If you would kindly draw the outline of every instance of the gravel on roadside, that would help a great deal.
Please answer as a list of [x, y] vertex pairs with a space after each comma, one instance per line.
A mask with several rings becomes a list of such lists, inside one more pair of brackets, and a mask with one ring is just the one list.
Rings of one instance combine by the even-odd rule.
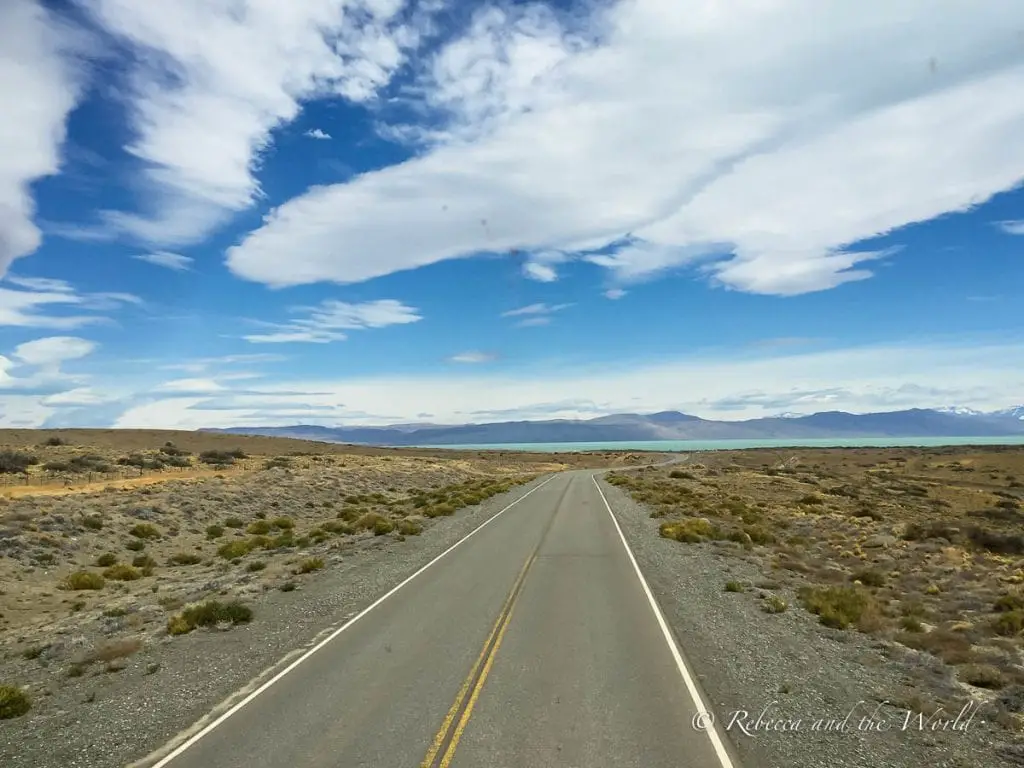
[[546, 475], [429, 525], [419, 536], [407, 536], [403, 542], [389, 536], [372, 538], [331, 558], [328, 568], [304, 580], [293, 592], [269, 591], [246, 600], [255, 611], [253, 622], [224, 631], [204, 630], [177, 637], [167, 636], [135, 653], [121, 669], [53, 683], [47, 696], [28, 715], [0, 722], [0, 765], [4, 768], [116, 768], [141, 759], [199, 720], [233, 694], [303, 648], [309, 647], [402, 581], [504, 507], [546, 480]]
[[[790, 608], [774, 615], [763, 611], [763, 597], [774, 592], [755, 586], [766, 582], [764, 573], [751, 564], [720, 552], [711, 544], [688, 545], [660, 537], [649, 510], [615, 487], [601, 481], [602, 490], [720, 725], [729, 726], [726, 734], [745, 768], [1004, 768], [1024, 764], [1024, 750], [999, 726], [984, 721], [984, 710], [964, 714], [957, 729], [951, 725], [934, 729], [907, 710], [899, 699], [908, 682], [905, 663], [886, 656], [884, 645], [862, 634], [826, 629], [798, 605], [795, 595], [779, 592]], [[744, 592], [725, 592], [728, 580], [745, 584]], [[844, 730], [825, 731], [828, 719], [846, 723]], [[692, 728], [692, 723], [679, 723], [680, 728]], [[942, 716], [954, 719], [956, 711]], [[825, 721], [814, 730], [815, 720]]]

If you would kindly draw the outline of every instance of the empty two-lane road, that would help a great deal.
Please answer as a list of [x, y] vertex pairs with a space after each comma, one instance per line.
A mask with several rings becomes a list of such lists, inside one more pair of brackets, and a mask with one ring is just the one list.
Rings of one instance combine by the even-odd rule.
[[165, 768], [355, 768], [359, 767], [548, 768], [728, 768], [736, 764], [717, 733], [693, 730], [691, 723], [703, 704], [590, 471], [556, 474], [375, 605], [239, 707], [147, 764]]

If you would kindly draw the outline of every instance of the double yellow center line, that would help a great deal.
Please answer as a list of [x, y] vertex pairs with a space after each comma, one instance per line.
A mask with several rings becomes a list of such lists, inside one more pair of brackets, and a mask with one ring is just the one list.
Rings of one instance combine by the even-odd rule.
[[482, 650], [458, 693], [422, 763], [420, 768], [448, 768], [483, 687], [509, 624], [527, 572], [536, 558], [536, 549], [527, 560], [519, 574], [486, 641]]

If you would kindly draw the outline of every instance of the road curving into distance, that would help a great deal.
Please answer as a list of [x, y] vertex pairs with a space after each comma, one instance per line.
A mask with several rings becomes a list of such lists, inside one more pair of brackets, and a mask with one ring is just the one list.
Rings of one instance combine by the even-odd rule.
[[722, 733], [700, 716], [707, 706], [590, 470], [557, 474], [534, 488], [199, 730], [135, 765], [157, 768], [381, 768], [419, 766], [426, 768], [740, 768]]

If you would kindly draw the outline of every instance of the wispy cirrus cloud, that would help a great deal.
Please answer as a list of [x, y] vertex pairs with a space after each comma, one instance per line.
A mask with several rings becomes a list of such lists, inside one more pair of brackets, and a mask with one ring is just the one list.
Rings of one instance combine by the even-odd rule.
[[493, 353], [478, 351], [465, 351], [451, 356], [447, 359], [450, 362], [468, 364], [477, 364], [491, 362], [497, 359], [497, 355]]
[[247, 335], [242, 338], [252, 343], [327, 343], [347, 339], [345, 331], [377, 328], [417, 322], [422, 319], [417, 310], [396, 300], [381, 300], [354, 304], [332, 300], [328, 300], [315, 307], [299, 307], [294, 310], [307, 316], [284, 323], [276, 323], [261, 321], [252, 321], [272, 330], [268, 333]]
[[1004, 221], [996, 222], [996, 226], [1006, 234], [1015, 235], [1024, 235], [1024, 220], [1008, 220]]
[[72, 314], [57, 314], [52, 311], [57, 308], [93, 312], [103, 312], [121, 309], [125, 304], [138, 305], [142, 303], [140, 298], [132, 294], [117, 292], [78, 293], [68, 282], [57, 279], [26, 277], [7, 275], [2, 282], [17, 288], [4, 287], [0, 283], [0, 326], [34, 327], [66, 330], [108, 321], [105, 317], [98, 315]]
[[164, 251], [158, 251], [156, 252], [131, 256], [131, 258], [176, 271], [186, 271], [190, 269], [194, 261], [191, 257]]
[[550, 324], [552, 315], [572, 306], [571, 302], [567, 303], [552, 305], [545, 303], [536, 303], [501, 313], [503, 317], [519, 317], [523, 318], [516, 323], [517, 327], [535, 327]]

